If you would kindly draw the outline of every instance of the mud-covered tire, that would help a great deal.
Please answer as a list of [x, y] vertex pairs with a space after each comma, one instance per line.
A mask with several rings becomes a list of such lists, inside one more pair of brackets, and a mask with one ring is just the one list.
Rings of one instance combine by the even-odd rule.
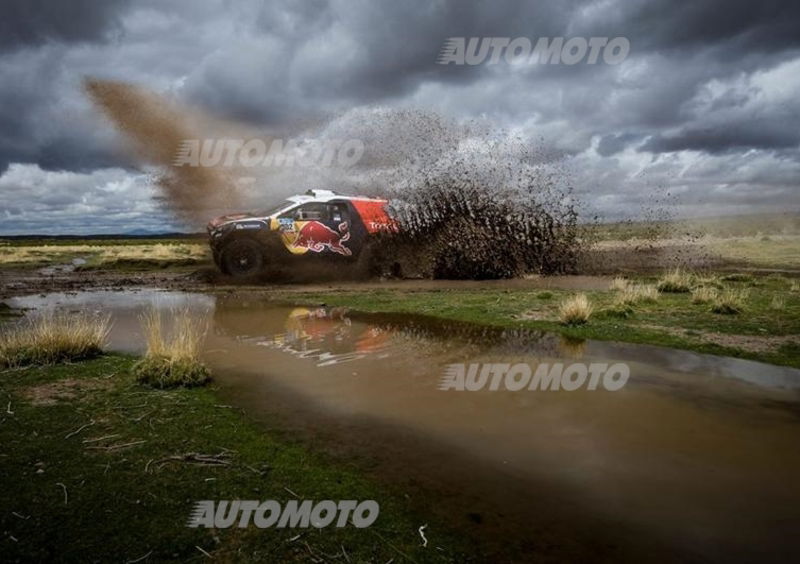
[[221, 251], [215, 248], [212, 252], [213, 261], [217, 268], [224, 274], [229, 274], [226, 271], [225, 266], [221, 259]]
[[258, 242], [249, 238], [238, 238], [230, 242], [221, 250], [220, 261], [221, 270], [230, 276], [243, 278], [257, 275], [263, 271], [265, 264], [264, 250], [262, 245]]

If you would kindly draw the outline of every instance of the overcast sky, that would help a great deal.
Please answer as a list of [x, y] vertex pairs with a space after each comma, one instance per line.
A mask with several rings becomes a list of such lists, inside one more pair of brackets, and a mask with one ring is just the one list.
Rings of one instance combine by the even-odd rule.
[[[795, 0], [616, 0], [547, 2], [430, 0], [418, 1], [380, 0], [239, 1], [2, 0], [0, 28], [0, 233], [91, 233], [184, 227], [160, 204], [148, 170], [120, 149], [120, 133], [91, 105], [80, 84], [86, 76], [130, 82], [226, 119], [243, 121], [257, 127], [284, 127], [371, 108], [421, 109], [457, 120], [482, 119], [555, 151], [587, 209], [607, 217], [634, 216], [655, 201], [675, 215], [709, 215], [799, 209], [800, 203], [800, 3]], [[445, 38], [496, 37], [626, 37], [631, 42], [628, 58], [619, 65], [437, 65], [436, 60]]]

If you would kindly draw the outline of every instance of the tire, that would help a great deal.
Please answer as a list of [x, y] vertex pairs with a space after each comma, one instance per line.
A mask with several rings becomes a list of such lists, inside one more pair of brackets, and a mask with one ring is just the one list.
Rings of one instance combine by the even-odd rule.
[[247, 238], [240, 238], [232, 241], [222, 249], [221, 256], [221, 269], [226, 273], [234, 277], [247, 277], [257, 275], [263, 270], [265, 262], [263, 248], [257, 241]]
[[224, 274], [230, 274], [226, 270], [226, 268], [221, 258], [221, 251], [215, 248], [212, 252], [213, 261], [217, 268]]

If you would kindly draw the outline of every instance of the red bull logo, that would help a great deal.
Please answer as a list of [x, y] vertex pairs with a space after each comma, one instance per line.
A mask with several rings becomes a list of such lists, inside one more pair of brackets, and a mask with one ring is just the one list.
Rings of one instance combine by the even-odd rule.
[[353, 253], [351, 250], [342, 244], [350, 239], [350, 234], [347, 222], [341, 223], [338, 227], [338, 231], [333, 229], [318, 221], [312, 221], [307, 222], [300, 227], [292, 244], [294, 247], [304, 248], [317, 253], [323, 252], [325, 249], [342, 255], [349, 256]]

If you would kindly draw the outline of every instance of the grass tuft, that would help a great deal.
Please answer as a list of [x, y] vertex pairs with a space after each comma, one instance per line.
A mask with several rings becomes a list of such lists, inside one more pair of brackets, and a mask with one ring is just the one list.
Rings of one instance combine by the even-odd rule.
[[177, 358], [173, 359], [165, 356], [152, 357], [148, 356], [136, 363], [133, 368], [134, 374], [139, 382], [159, 389], [200, 386], [210, 381], [211, 376], [210, 371], [204, 364], [196, 360]]
[[739, 314], [744, 308], [744, 303], [747, 298], [747, 292], [742, 290], [727, 289], [715, 297], [711, 303], [711, 312], [719, 314]]
[[560, 304], [559, 311], [559, 318], [561, 322], [566, 325], [576, 325], [585, 324], [589, 319], [593, 311], [593, 307], [588, 298], [585, 294], [581, 293], [566, 299]]
[[687, 293], [691, 291], [693, 281], [693, 277], [689, 272], [682, 271], [679, 267], [674, 270], [666, 273], [658, 280], [657, 288], [660, 292], [671, 293]]
[[110, 316], [100, 316], [83, 313], [72, 314], [61, 312], [47, 312], [32, 317], [0, 333], [0, 367], [11, 368], [33, 365], [47, 365], [89, 358], [101, 353], [110, 328]]
[[615, 298], [615, 303], [624, 306], [631, 306], [640, 303], [655, 303], [660, 295], [657, 289], [654, 285], [629, 285], [622, 290], [618, 292]]
[[612, 282], [609, 289], [613, 291], [624, 291], [629, 287], [630, 283], [626, 278], [622, 277], [615, 277]]
[[692, 290], [691, 301], [694, 304], [706, 304], [711, 302], [718, 296], [718, 292], [716, 288], [708, 286], [700, 286]]
[[780, 311], [784, 310], [786, 306], [786, 302], [784, 298], [778, 295], [774, 295], [771, 301], [769, 306], [771, 310]]
[[201, 348], [207, 329], [207, 324], [204, 318], [186, 309], [171, 312], [174, 323], [171, 338], [167, 339], [164, 333], [160, 309], [152, 308], [141, 317], [142, 326], [146, 337], [147, 347], [145, 357], [134, 365], [133, 371], [138, 381], [157, 388], [186, 387], [202, 385], [208, 382], [211, 376], [209, 369], [199, 359]]

